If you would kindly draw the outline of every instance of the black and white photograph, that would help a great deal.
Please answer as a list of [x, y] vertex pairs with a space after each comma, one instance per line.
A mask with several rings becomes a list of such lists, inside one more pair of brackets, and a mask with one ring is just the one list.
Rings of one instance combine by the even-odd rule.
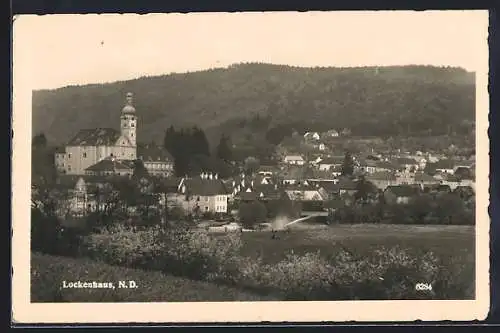
[[489, 307], [489, 263], [488, 170], [487, 11], [272, 12], [151, 14], [20, 15], [14, 23], [13, 89], [13, 223], [14, 317], [39, 322], [167, 321], [195, 321], [448, 320], [484, 319]]

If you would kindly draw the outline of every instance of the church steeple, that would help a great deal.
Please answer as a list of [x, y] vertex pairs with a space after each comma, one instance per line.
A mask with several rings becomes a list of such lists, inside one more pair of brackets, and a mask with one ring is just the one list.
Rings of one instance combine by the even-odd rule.
[[121, 115], [121, 132], [122, 136], [126, 137], [132, 146], [136, 146], [136, 132], [137, 120], [136, 111], [133, 105], [133, 94], [129, 92], [126, 96], [126, 103], [122, 110]]

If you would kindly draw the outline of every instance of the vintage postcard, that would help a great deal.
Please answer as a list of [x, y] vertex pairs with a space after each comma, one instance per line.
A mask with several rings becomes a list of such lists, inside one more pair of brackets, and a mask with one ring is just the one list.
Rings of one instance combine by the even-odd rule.
[[464, 320], [485, 319], [489, 309], [489, 248], [488, 31], [488, 11], [415, 11], [333, 12], [288, 12], [91, 15], [20, 15], [13, 24], [13, 320], [18, 323], [223, 322], [275, 322]]

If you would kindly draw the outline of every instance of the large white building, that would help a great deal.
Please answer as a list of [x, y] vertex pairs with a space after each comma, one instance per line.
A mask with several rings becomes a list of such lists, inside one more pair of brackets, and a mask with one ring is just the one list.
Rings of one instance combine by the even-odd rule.
[[127, 93], [126, 98], [126, 103], [121, 112], [120, 119], [120, 130], [118, 131], [112, 128], [81, 129], [63, 148], [58, 150], [55, 155], [55, 165], [59, 172], [70, 175], [84, 175], [99, 169], [99, 163], [104, 160], [123, 161], [133, 161], [139, 158], [143, 160], [146, 168], [150, 171], [155, 174], [167, 175], [173, 168], [172, 159], [168, 157], [168, 153], [159, 154], [158, 149], [154, 149], [154, 158], [147, 153], [153, 150], [149, 147], [139, 148], [139, 152], [141, 156], [138, 156], [137, 135], [137, 119], [136, 110], [133, 105], [133, 97], [132, 93]]

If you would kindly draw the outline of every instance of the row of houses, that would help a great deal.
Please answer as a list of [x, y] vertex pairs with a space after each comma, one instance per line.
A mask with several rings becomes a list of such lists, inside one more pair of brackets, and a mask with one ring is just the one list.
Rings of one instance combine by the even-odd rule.
[[[238, 208], [238, 204], [242, 202], [260, 201], [265, 202], [290, 202], [311, 205], [315, 203], [321, 203], [318, 207], [333, 209], [342, 205], [352, 203], [354, 195], [358, 190], [358, 183], [361, 179], [353, 179], [344, 177], [326, 178], [297, 176], [286, 179], [264, 167], [259, 173], [249, 176], [244, 174], [228, 179], [220, 179], [217, 174], [203, 173], [196, 177], [166, 177], [153, 179], [155, 184], [148, 189], [155, 197], [154, 207], [178, 207], [188, 214], [202, 214], [209, 213], [217, 215], [225, 215]], [[423, 192], [455, 192], [474, 193], [474, 182], [453, 182], [440, 181], [430, 176], [423, 174], [419, 174], [411, 181], [384, 174], [385, 178], [380, 174], [372, 174], [364, 178], [373, 184], [389, 203], [404, 203], [409, 201], [411, 197]], [[88, 175], [84, 176], [70, 176], [60, 177], [59, 186], [69, 192], [72, 211], [79, 212], [95, 209], [106, 203], [98, 201], [93, 194], [96, 188], [100, 188], [110, 180], [109, 176], [101, 175]]]

